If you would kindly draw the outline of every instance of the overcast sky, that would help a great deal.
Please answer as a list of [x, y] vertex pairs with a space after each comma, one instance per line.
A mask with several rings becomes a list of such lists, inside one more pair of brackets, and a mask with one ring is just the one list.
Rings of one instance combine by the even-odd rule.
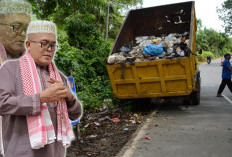
[[[201, 19], [204, 26], [205, 26], [208, 28], [212, 28], [218, 31], [224, 32], [223, 27], [222, 28], [223, 23], [220, 19], [219, 21], [218, 15], [216, 12], [216, 7], [221, 7], [221, 4], [226, 0], [195, 0], [196, 17]], [[149, 7], [161, 5], [174, 3], [190, 1], [191, 0], [143, 0], [143, 7]]]

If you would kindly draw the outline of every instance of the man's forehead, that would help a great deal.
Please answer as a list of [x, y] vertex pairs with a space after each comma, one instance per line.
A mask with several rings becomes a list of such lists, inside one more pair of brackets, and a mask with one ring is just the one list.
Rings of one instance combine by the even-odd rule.
[[4, 14], [3, 17], [4, 17], [1, 21], [1, 22], [5, 22], [11, 24], [17, 23], [22, 24], [29, 24], [31, 20], [29, 15], [24, 14], [20, 13], [16, 13], [14, 14]]
[[31, 33], [33, 34], [28, 34], [28, 39], [30, 40], [31, 39], [41, 41], [46, 41], [55, 42], [56, 40], [56, 35], [51, 33]]

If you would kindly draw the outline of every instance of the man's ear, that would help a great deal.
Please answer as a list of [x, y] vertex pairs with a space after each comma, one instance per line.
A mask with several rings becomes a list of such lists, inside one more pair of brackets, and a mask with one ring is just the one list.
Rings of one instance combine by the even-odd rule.
[[30, 42], [27, 40], [25, 44], [28, 51], [30, 51]]

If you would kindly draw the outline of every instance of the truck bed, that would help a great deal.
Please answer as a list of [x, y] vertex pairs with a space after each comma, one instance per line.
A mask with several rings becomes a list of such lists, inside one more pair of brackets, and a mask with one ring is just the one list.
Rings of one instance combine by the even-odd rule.
[[124, 79], [122, 79], [122, 67], [120, 64], [114, 65], [107, 65], [107, 69], [110, 76], [110, 80], [112, 85], [114, 95], [119, 98], [122, 99], [138, 98], [155, 97], [179, 96], [188, 95], [192, 92], [195, 86], [194, 80], [190, 76], [192, 75], [191, 72], [190, 58], [186, 57], [178, 59], [165, 59], [156, 61], [144, 62], [135, 63], [135, 65], [130, 65], [128, 62], [125, 66], [124, 74]]

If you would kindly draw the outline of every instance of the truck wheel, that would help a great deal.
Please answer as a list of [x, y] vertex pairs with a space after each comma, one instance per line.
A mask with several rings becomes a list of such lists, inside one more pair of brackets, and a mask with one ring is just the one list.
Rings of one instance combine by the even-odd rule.
[[196, 87], [196, 91], [194, 91], [188, 96], [183, 100], [183, 103], [186, 105], [199, 105], [200, 103], [200, 93], [201, 89], [200, 82], [201, 82], [200, 75], [197, 76]]
[[200, 101], [200, 90], [198, 91], [194, 91], [192, 94], [192, 104], [195, 105], [199, 105]]
[[192, 104], [195, 105], [199, 105], [200, 101], [200, 93], [201, 89], [200, 84], [200, 76], [198, 76], [196, 84], [196, 91], [192, 92], [191, 96], [192, 94], [191, 98], [192, 96]]

